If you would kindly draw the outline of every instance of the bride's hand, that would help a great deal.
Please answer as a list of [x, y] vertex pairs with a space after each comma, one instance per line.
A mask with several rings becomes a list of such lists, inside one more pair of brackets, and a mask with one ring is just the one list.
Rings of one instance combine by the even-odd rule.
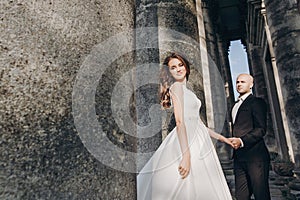
[[190, 154], [189, 152], [185, 152], [181, 161], [178, 168], [179, 173], [182, 177], [182, 179], [186, 178], [188, 175], [190, 171]]
[[234, 147], [230, 140], [227, 138], [223, 136], [219, 139], [222, 143], [223, 142], [229, 145], [234, 148]]

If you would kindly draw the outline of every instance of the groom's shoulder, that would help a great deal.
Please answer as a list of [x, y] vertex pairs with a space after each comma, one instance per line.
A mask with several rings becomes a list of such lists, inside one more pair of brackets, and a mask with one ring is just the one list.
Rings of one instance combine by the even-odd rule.
[[267, 105], [265, 100], [263, 98], [259, 97], [258, 97], [253, 96], [251, 99], [251, 104], [255, 106], [266, 107], [266, 105]]

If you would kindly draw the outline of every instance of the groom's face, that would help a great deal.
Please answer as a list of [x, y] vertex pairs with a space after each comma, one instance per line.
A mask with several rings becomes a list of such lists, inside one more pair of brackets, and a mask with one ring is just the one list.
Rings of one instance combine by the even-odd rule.
[[242, 74], [244, 75], [240, 75], [237, 77], [236, 84], [236, 88], [239, 94], [242, 95], [251, 91], [251, 89], [253, 86], [253, 80], [251, 76], [246, 74]]

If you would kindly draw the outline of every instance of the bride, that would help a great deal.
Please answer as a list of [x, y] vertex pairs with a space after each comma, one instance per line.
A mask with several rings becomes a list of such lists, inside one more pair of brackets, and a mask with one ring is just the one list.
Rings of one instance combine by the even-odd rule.
[[176, 126], [168, 135], [138, 175], [137, 178], [137, 200], [148, 200], [152, 199], [159, 200], [199, 200], [232, 200], [230, 192], [218, 158], [212, 142], [211, 137], [215, 138], [232, 146], [229, 140], [223, 136], [209, 129], [204, 125], [199, 116], [199, 110], [201, 106], [201, 102], [191, 90], [187, 89], [186, 85], [190, 72], [189, 62], [183, 57], [175, 53], [173, 53], [165, 59], [161, 73], [161, 103], [164, 108], [169, 108], [173, 105], [176, 122]]

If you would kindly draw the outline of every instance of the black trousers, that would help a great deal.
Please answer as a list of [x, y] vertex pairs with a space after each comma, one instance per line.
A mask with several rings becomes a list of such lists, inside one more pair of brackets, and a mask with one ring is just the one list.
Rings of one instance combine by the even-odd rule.
[[237, 200], [250, 200], [252, 194], [254, 194], [255, 200], [270, 200], [269, 181], [269, 169], [270, 163], [268, 162], [244, 162], [234, 161], [235, 186], [235, 195]]

